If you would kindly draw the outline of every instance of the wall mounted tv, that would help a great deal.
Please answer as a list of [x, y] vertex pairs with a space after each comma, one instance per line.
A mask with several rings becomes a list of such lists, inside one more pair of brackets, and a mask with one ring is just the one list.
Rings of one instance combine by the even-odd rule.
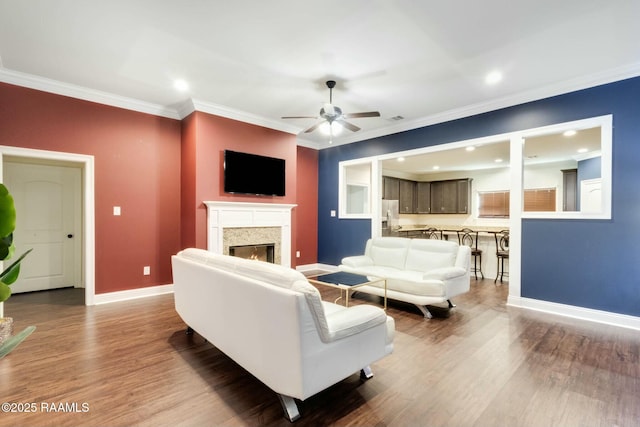
[[285, 196], [285, 160], [281, 159], [252, 154], [233, 151], [229, 150], [224, 150], [224, 191], [228, 193], [233, 193], [257, 195]]

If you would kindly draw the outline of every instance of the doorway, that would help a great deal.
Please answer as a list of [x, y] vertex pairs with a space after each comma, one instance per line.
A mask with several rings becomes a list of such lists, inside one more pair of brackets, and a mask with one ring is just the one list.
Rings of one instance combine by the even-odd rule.
[[82, 168], [76, 164], [67, 165], [56, 162], [38, 162], [25, 158], [6, 156], [3, 160], [3, 180], [14, 198], [18, 219], [14, 233], [14, 242], [17, 254], [22, 254], [29, 249], [33, 250], [27, 262], [22, 264], [19, 278], [12, 286], [13, 294], [72, 287], [77, 288], [84, 288], [82, 281], [82, 195], [81, 184]]
[[[71, 180], [76, 180], [74, 195], [76, 200], [71, 203], [76, 205], [76, 213], [80, 218], [72, 231], [66, 231], [58, 241], [59, 245], [66, 244], [75, 248], [76, 254], [79, 250], [80, 255], [75, 255], [79, 266], [74, 267], [72, 277], [73, 286], [84, 286], [84, 305], [95, 305], [95, 211], [94, 188], [94, 157], [87, 155], [39, 150], [5, 146], [0, 146], [0, 173], [3, 183], [6, 178], [6, 173], [12, 174], [11, 170], [17, 162], [19, 168], [29, 169], [33, 168], [47, 170], [46, 166], [53, 166], [71, 171], [71, 175], [76, 175]], [[51, 201], [50, 191], [54, 188], [54, 184], [49, 183], [44, 185], [36, 184], [37, 189], [34, 194], [40, 193], [39, 197]], [[60, 253], [56, 253], [52, 246], [45, 252], [53, 258], [64, 258]], [[43, 202], [36, 197], [34, 201], [28, 202], [37, 205]], [[45, 263], [54, 263], [45, 256]], [[44, 268], [38, 261], [36, 269]], [[43, 221], [42, 217], [34, 221]], [[25, 274], [25, 278], [29, 279], [29, 275]], [[77, 184], [78, 174], [80, 183]]]

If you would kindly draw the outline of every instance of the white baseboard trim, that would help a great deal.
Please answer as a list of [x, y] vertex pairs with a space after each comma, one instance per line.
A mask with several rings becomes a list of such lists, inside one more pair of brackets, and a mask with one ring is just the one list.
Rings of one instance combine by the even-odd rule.
[[523, 308], [587, 321], [616, 326], [629, 329], [640, 330], [640, 317], [626, 315], [580, 307], [567, 305], [522, 297], [516, 297], [508, 296], [507, 306]]
[[164, 294], [173, 293], [174, 284], [169, 284], [167, 285], [163, 285], [141, 288], [129, 290], [112, 292], [103, 294], [96, 294], [94, 298], [94, 304], [97, 305], [122, 301], [160, 295]]
[[318, 263], [314, 263], [316, 264], [312, 264], [302, 265], [296, 266], [296, 270], [302, 272], [317, 270], [338, 271], [338, 267], [333, 265], [324, 264]]

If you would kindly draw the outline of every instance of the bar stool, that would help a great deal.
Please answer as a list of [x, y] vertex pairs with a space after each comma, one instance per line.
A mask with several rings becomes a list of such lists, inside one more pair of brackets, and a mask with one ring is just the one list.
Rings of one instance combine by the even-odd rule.
[[504, 267], [504, 263], [505, 259], [509, 259], [509, 230], [502, 230], [499, 232], [494, 233], [495, 240], [496, 246], [497, 268], [497, 274], [494, 283], [496, 283], [499, 276], [501, 283], [503, 282], [503, 276], [508, 276], [508, 272], [505, 273]]
[[432, 227], [422, 231], [423, 234], [422, 238], [431, 239], [441, 240], [443, 239], [443, 235], [442, 231]]
[[482, 279], [484, 279], [484, 275], [482, 271], [482, 250], [478, 249], [478, 232], [472, 230], [468, 228], [465, 228], [457, 232], [459, 244], [468, 246], [471, 250], [471, 255], [474, 261], [472, 271], [475, 276], [476, 281], [477, 279], [477, 273], [480, 272]]

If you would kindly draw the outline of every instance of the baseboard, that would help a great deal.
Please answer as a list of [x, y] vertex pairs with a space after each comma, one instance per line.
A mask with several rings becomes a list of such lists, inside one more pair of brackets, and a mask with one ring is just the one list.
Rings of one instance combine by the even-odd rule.
[[296, 266], [296, 270], [302, 272], [317, 270], [336, 271], [338, 271], [338, 267], [333, 265], [324, 264], [318, 263], [314, 263], [316, 264], [309, 264]]
[[102, 294], [96, 294], [94, 297], [94, 304], [97, 305], [128, 300], [147, 297], [160, 295], [164, 294], [173, 293], [173, 284], [166, 285], [163, 285], [141, 288], [129, 290], [113, 292]]
[[516, 297], [508, 296], [507, 306], [523, 308], [582, 320], [621, 327], [636, 330], [640, 330], [640, 317], [626, 315], [580, 307], [567, 305], [522, 297]]

